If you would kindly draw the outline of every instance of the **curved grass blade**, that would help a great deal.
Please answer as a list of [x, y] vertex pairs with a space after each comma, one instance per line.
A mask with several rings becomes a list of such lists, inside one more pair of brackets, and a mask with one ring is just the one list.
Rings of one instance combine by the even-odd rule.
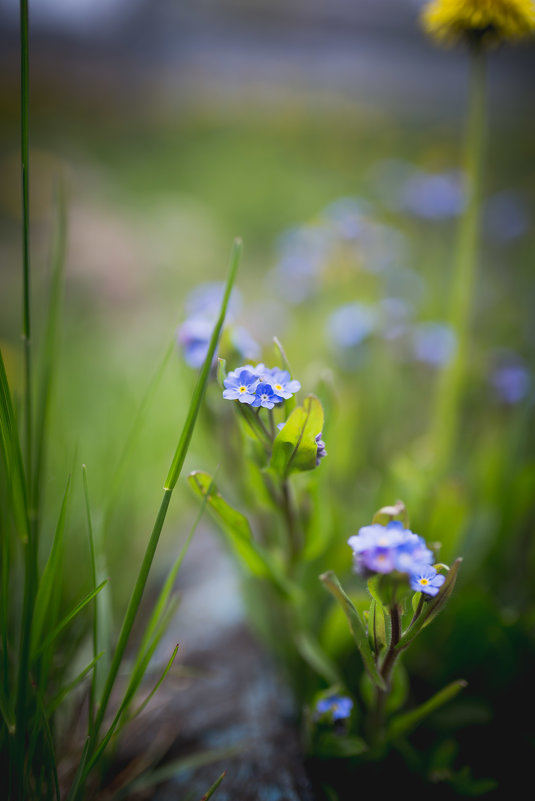
[[138, 708], [133, 712], [132, 718], [138, 716], [148, 704], [159, 688], [170, 670], [175, 660], [179, 648], [179, 644], [177, 644], [174, 649], [170, 658], [163, 672], [153, 688]]
[[298, 631], [294, 637], [297, 649], [307, 664], [309, 664], [318, 675], [325, 679], [330, 686], [337, 685], [343, 686], [344, 682], [335, 663], [329, 658], [315, 638], [305, 631]]
[[222, 782], [226, 775], [227, 771], [225, 769], [222, 773], [200, 800], [201, 801], [208, 801], [208, 799], [212, 797], [215, 792]]
[[405, 735], [414, 729], [429, 715], [441, 706], [451, 700], [463, 689], [467, 686], [467, 682], [463, 680], [457, 680], [435, 694], [423, 704], [411, 711], [393, 718], [388, 727], [388, 739], [395, 739]]
[[93, 590], [88, 593], [60, 622], [46, 638], [43, 642], [32, 655], [32, 659], [36, 658], [47, 649], [61, 632], [74, 618], [101, 591], [108, 582], [107, 579], [102, 582]]
[[63, 498], [52, 547], [38, 586], [32, 623], [30, 653], [33, 657], [38, 651], [39, 644], [54, 590], [60, 580], [59, 574], [63, 549], [64, 534], [67, 508], [70, 494], [71, 480], [69, 476]]
[[103, 652], [95, 656], [91, 661], [71, 682], [61, 689], [61, 691], [51, 700], [47, 706], [47, 713], [49, 717], [59, 707], [63, 700], [70, 692], [76, 688], [85, 677], [95, 666], [97, 662], [101, 659]]
[[94, 727], [96, 737], [103, 721], [111, 694], [142, 597], [163, 526], [173, 489], [179, 477], [191, 439], [200, 407], [223, 326], [230, 296], [239, 265], [242, 248], [241, 239], [234, 242], [231, 255], [231, 263], [219, 316], [213, 331], [208, 350], [197, 384], [194, 391], [188, 412], [164, 487], [164, 493], [160, 506], [131, 597], [127, 608], [104, 688]]
[[386, 689], [385, 681], [379, 672], [369, 645], [366, 631], [361, 618], [350, 599], [345, 593], [333, 571], [328, 571], [319, 577], [331, 593], [340, 604], [348, 620], [350, 628], [359, 651], [363, 660], [364, 665], [373, 682], [382, 690]]

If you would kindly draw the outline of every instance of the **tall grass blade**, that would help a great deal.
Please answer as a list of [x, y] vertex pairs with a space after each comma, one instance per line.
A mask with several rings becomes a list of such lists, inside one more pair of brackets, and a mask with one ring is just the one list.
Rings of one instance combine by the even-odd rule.
[[64, 187], [60, 180], [56, 194], [57, 214], [51, 260], [52, 275], [44, 340], [44, 347], [42, 357], [42, 371], [37, 402], [34, 437], [35, 449], [31, 491], [32, 521], [37, 544], [42, 491], [42, 477], [46, 446], [46, 434], [48, 426], [49, 411], [57, 358], [57, 332], [60, 313], [65, 261], [66, 233], [66, 209]]
[[0, 451], [5, 470], [9, 500], [9, 506], [12, 510], [16, 530], [22, 542], [29, 542], [29, 526], [26, 481], [21, 450], [13, 404], [2, 354], [0, 349]]
[[36, 654], [38, 650], [53, 593], [58, 584], [61, 580], [60, 571], [63, 548], [66, 517], [71, 485], [71, 479], [69, 476], [64, 494], [53, 541], [49, 556], [42, 574], [38, 587], [32, 624], [31, 637], [31, 654]]
[[232, 248], [230, 269], [218, 320], [214, 328], [206, 357], [194, 392], [186, 419], [164, 487], [164, 493], [133, 591], [127, 608], [96, 716], [93, 732], [96, 739], [104, 719], [111, 694], [126, 648], [141, 601], [167, 512], [172, 492], [180, 474], [191, 439], [223, 326], [230, 297], [240, 260], [242, 247], [240, 240], [236, 240]]

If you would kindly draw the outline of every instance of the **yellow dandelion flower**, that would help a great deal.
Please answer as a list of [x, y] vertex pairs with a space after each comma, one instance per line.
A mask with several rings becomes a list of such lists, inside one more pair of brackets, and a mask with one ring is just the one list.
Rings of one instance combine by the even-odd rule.
[[424, 8], [422, 14], [422, 22], [426, 31], [440, 42], [451, 43], [463, 38], [484, 43], [494, 43], [509, 39], [516, 40], [535, 32], [535, 0], [431, 0]]

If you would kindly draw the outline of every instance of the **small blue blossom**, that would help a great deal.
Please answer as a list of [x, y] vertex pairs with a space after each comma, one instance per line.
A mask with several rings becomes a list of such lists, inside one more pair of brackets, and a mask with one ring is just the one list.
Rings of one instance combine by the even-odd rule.
[[228, 375], [224, 381], [225, 390], [223, 392], [224, 399], [238, 400], [242, 403], [253, 405], [260, 405], [256, 402], [257, 398], [255, 392], [259, 383], [259, 379], [254, 374], [243, 368], [239, 368], [239, 373], [235, 372]]
[[288, 399], [301, 389], [301, 385], [299, 381], [291, 379], [289, 372], [276, 367], [269, 370], [267, 370], [263, 373], [262, 378], [266, 382], [271, 384], [275, 393], [283, 399]]
[[420, 569], [431, 564], [433, 555], [421, 537], [404, 527], [400, 521], [391, 521], [385, 526], [374, 524], [360, 528], [358, 534], [349, 538], [348, 543], [353, 550], [354, 562], [356, 571], [364, 574], [371, 573], [387, 574], [396, 571], [411, 575], [414, 569]]
[[257, 385], [253, 401], [252, 400], [251, 406], [258, 407], [260, 406], [264, 408], [271, 409], [277, 404], [282, 402], [283, 398], [277, 395], [270, 384], [266, 382], [262, 382]]
[[444, 575], [438, 573], [436, 569], [430, 565], [426, 564], [413, 566], [409, 575], [410, 586], [414, 591], [423, 593], [430, 596], [436, 596], [445, 579]]
[[346, 719], [350, 717], [353, 705], [353, 700], [346, 696], [333, 695], [319, 700], [316, 705], [316, 711], [319, 716], [330, 714], [333, 721]]

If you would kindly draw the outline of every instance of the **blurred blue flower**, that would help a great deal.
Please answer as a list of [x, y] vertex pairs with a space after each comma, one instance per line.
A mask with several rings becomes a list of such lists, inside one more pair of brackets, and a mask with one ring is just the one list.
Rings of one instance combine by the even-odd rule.
[[255, 394], [251, 405], [255, 407], [261, 407], [269, 409], [272, 409], [275, 405], [283, 402], [283, 398], [275, 393], [271, 384], [264, 382], [257, 385], [255, 390]]
[[430, 596], [435, 596], [438, 592], [445, 580], [445, 576], [438, 573], [435, 568], [427, 564], [413, 566], [410, 573], [410, 585], [412, 590], [423, 593]]
[[433, 558], [432, 552], [427, 547], [422, 537], [405, 528], [400, 521], [391, 521], [385, 526], [377, 524], [362, 527], [357, 534], [349, 538], [348, 543], [353, 552], [355, 571], [365, 574], [370, 573], [388, 574], [397, 571], [411, 576], [415, 570], [420, 571], [425, 565], [429, 565]]
[[385, 297], [380, 300], [379, 305], [379, 313], [381, 334], [385, 339], [390, 340], [398, 339], [407, 331], [408, 321], [412, 312], [411, 306], [405, 301], [400, 298], [394, 297]]
[[355, 567], [359, 572], [366, 571], [386, 574], [396, 569], [396, 550], [404, 541], [402, 524], [397, 521], [393, 521], [384, 526], [377, 524], [362, 527], [356, 535], [349, 538], [348, 543], [353, 551]]
[[190, 317], [177, 329], [177, 341], [183, 353], [186, 363], [193, 368], [199, 368], [203, 363], [209, 348], [209, 344], [215, 322], [215, 320], [204, 317]]
[[327, 322], [328, 333], [335, 346], [339, 348], [351, 348], [358, 345], [375, 331], [377, 319], [377, 312], [373, 307], [358, 302], [354, 302], [340, 307], [333, 312]]
[[259, 357], [261, 350], [260, 346], [245, 328], [241, 326], [233, 326], [230, 330], [230, 341], [235, 350], [242, 356], [247, 359], [255, 359]]
[[499, 400], [506, 404], [513, 405], [523, 400], [528, 394], [532, 386], [533, 379], [531, 373], [522, 361], [518, 355], [508, 351], [504, 351], [497, 354], [496, 363], [490, 375], [490, 382]]
[[456, 336], [454, 330], [446, 324], [434, 322], [421, 323], [414, 327], [412, 334], [413, 353], [416, 360], [427, 364], [436, 367], [444, 366], [451, 360], [454, 355], [457, 344]]
[[353, 705], [353, 701], [348, 696], [332, 695], [317, 701], [316, 708], [317, 715], [330, 715], [333, 721], [346, 719], [350, 717]]
[[400, 190], [399, 199], [399, 208], [403, 211], [426, 220], [437, 220], [448, 219], [458, 216], [464, 209], [466, 202], [466, 194], [464, 178], [461, 172], [455, 171], [436, 173], [429, 173], [418, 170], [405, 180]]
[[223, 392], [223, 399], [239, 400], [239, 402], [254, 405], [260, 405], [255, 402], [257, 398], [255, 393], [259, 383], [259, 379], [252, 373], [247, 370], [242, 368], [238, 374], [234, 373], [227, 375], [224, 381], [225, 390]]
[[511, 241], [522, 236], [529, 230], [531, 221], [526, 202], [520, 193], [505, 190], [494, 195], [487, 200], [484, 209], [483, 220], [486, 232], [491, 237], [498, 241], [505, 242]]
[[[192, 289], [188, 294], [185, 304], [186, 314], [194, 317], [201, 316], [211, 317], [215, 320], [219, 313], [225, 290], [225, 282], [206, 282], [200, 284]], [[241, 308], [242, 302], [241, 295], [238, 289], [234, 288], [231, 293], [227, 314], [227, 320], [237, 314]]]
[[362, 234], [365, 228], [367, 222], [366, 218], [371, 215], [371, 208], [368, 202], [359, 198], [351, 197], [342, 197], [337, 199], [324, 208], [320, 216], [329, 225], [333, 228], [337, 236], [344, 240], [351, 240], [358, 239]]
[[429, 172], [418, 168], [410, 162], [398, 159], [380, 161], [371, 168], [370, 175], [381, 203], [387, 208], [393, 211], [402, 212], [427, 220], [449, 219], [459, 215], [464, 209], [466, 202], [465, 180], [462, 172], [453, 170], [438, 172]]
[[333, 237], [326, 226], [302, 225], [287, 230], [277, 239], [277, 263], [272, 273], [273, 278], [276, 288], [289, 303], [297, 304], [302, 302], [316, 292], [322, 269], [331, 252]]
[[322, 439], [322, 432], [315, 436], [315, 440], [317, 445], [316, 462], [316, 466], [318, 466], [323, 458], [327, 455], [326, 447], [325, 443]]

